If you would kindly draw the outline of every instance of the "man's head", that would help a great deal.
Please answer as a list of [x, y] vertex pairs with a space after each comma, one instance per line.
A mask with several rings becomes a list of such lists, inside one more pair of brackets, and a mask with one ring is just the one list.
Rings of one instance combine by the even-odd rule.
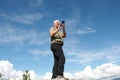
[[61, 26], [60, 25], [60, 21], [58, 20], [54, 20], [53, 22], [55, 27]]

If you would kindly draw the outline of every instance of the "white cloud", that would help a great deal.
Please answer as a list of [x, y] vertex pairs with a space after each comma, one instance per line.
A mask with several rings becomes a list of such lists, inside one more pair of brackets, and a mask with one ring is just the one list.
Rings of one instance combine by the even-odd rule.
[[43, 2], [43, 0], [29, 0], [29, 2], [30, 6], [36, 8], [40, 7]]
[[[72, 79], [79, 80], [112, 80], [116, 78], [120, 78], [120, 66], [112, 63], [105, 63], [107, 64], [103, 64], [99, 66], [98, 66], [94, 69], [92, 69], [90, 65], [86, 66], [85, 69], [79, 72], [72, 73], [68, 72], [66, 72], [64, 73], [65, 77]], [[22, 80], [22, 76], [24, 72], [22, 71], [18, 71], [14, 69], [14, 65], [8, 61], [4, 60], [1, 60], [0, 63], [0, 74], [1, 72], [4, 76], [1, 77], [5, 79], [3, 80], [14, 80], [14, 79], [18, 80]], [[40, 75], [36, 74], [34, 70], [31, 70], [29, 71], [31, 79], [34, 80], [42, 80], [51, 79], [52, 73], [50, 72], [46, 72], [45, 75]]]
[[34, 72], [36, 71], [31, 70], [29, 71], [31, 80], [42, 80], [43, 78], [43, 76], [42, 75], [38, 75]]
[[[87, 22], [83, 21], [83, 19], [81, 18], [81, 16], [79, 12], [78, 9], [75, 9], [73, 12], [73, 13], [71, 13], [72, 16], [68, 18], [66, 21], [66, 27], [68, 31], [67, 31], [68, 34], [75, 35], [76, 33], [77, 35], [84, 35], [85, 34], [96, 32], [96, 30], [92, 28], [93, 26], [92, 24], [90, 24], [91, 20], [89, 17], [88, 19]], [[83, 22], [82, 21], [83, 21]]]
[[[86, 66], [86, 67], [83, 71], [74, 73], [73, 75], [72, 73], [73, 78], [76, 80], [80, 79], [81, 80], [112, 80], [116, 78], [119, 78], [120, 77], [119, 73], [120, 75], [120, 66], [110, 63], [106, 63], [108, 64], [104, 64], [95, 68], [96, 69], [92, 69], [91, 66], [87, 65], [89, 66]], [[72, 74], [70, 73], [69, 73], [70, 75]]]
[[29, 14], [15, 15], [11, 15], [1, 14], [1, 16], [2, 16], [10, 20], [10, 21], [23, 23], [24, 24], [32, 24], [34, 22], [39, 20], [43, 18], [43, 15], [39, 13], [35, 13], [33, 14]]
[[50, 72], [46, 72], [46, 73], [43, 78], [47, 80], [47, 79], [51, 79], [52, 73]]
[[33, 49], [29, 51], [31, 52], [30, 53], [34, 54], [36, 56], [41, 55], [45, 55], [43, 56], [50, 54], [51, 53], [50, 49], [49, 51], [43, 50], [42, 51], [39, 49]]
[[14, 68], [13, 65], [14, 64], [12, 64], [8, 61], [3, 60], [1, 61], [0, 62], [0, 71], [3, 76], [2, 77], [3, 79], [8, 80], [12, 80], [17, 79], [18, 80], [22, 80], [22, 76], [20, 75], [22, 75], [22, 71], [18, 71], [14, 69], [12, 68]]
[[0, 25], [1, 29], [0, 30], [0, 43], [22, 43], [26, 44], [24, 43], [35, 44], [42, 44], [48, 41], [50, 40], [47, 38], [47, 33], [38, 32], [32, 29], [31, 30], [27, 30], [21, 29], [17, 27], [15, 27], [9, 24], [5, 25]]
[[89, 27], [88, 27], [84, 29], [79, 29], [77, 30], [77, 34], [82, 35], [84, 34], [96, 32], [97, 31]]
[[69, 19], [67, 19], [65, 23], [66, 23], [66, 28], [69, 30], [74, 30], [72, 29], [77, 27], [76, 26], [80, 24], [81, 20], [80, 14], [77, 12], [72, 13], [74, 14], [70, 14], [73, 16], [69, 17]]
[[[0, 72], [3, 76], [2, 77], [3, 80], [23, 80], [22, 77], [22, 76], [24, 73], [24, 72], [20, 70], [21, 71], [18, 71], [14, 69], [14, 65], [8, 61], [6, 60], [1, 60], [0, 63]], [[38, 75], [32, 70], [29, 71], [30, 75], [30, 78], [33, 80], [42, 80], [43, 78], [43, 76], [39, 75]]]
[[12, 25], [6, 24], [8, 25], [1, 25], [0, 28], [1, 26], [0, 33], [0, 43], [4, 43], [15, 42], [20, 42], [20, 43], [24, 40], [24, 36], [23, 36], [17, 33], [19, 32], [22, 33], [20, 32], [24, 33], [23, 32], [18, 30], [18, 29], [11, 26]]
[[29, 52], [30, 53], [32, 54], [35, 60], [39, 60], [41, 56], [46, 56], [50, 55], [51, 51], [50, 50], [46, 50], [42, 49], [44, 50], [36, 49], [30, 49]]
[[91, 63], [98, 60], [103, 60], [109, 62], [115, 63], [119, 61], [120, 55], [119, 57], [120, 50], [120, 46], [119, 45], [117, 46], [113, 46], [99, 50], [95, 50], [85, 51], [80, 51], [80, 49], [77, 50], [77, 52], [73, 50], [74, 51], [71, 50], [67, 52], [66, 50], [66, 52], [68, 56], [74, 57], [74, 59], [72, 58], [70, 58], [66, 61], [70, 62], [74, 62], [82, 64], [83, 64], [87, 63], [85, 64]]

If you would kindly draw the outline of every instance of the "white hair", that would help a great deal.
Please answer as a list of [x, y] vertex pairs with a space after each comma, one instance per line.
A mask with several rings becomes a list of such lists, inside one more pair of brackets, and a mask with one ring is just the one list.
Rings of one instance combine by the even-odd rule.
[[60, 22], [59, 20], [54, 20], [53, 23]]

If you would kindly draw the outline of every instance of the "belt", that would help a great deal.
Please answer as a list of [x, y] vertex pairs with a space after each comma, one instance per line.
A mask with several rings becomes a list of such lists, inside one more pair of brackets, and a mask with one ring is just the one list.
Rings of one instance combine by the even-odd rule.
[[56, 39], [54, 40], [50, 43], [54, 43], [63, 44], [63, 41], [59, 39]]

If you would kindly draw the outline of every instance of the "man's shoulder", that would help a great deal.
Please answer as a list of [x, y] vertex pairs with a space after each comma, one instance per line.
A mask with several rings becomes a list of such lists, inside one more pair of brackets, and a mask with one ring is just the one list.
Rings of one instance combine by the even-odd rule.
[[50, 31], [55, 29], [53, 28], [55, 27], [52, 27], [51, 26]]
[[54, 27], [50, 27], [50, 29], [54, 29]]

